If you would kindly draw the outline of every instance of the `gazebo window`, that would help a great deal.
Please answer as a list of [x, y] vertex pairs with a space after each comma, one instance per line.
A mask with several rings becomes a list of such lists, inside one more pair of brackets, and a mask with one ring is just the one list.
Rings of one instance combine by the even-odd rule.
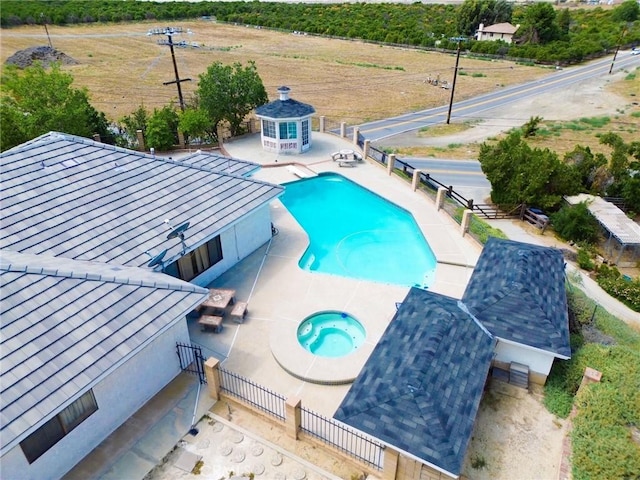
[[304, 120], [303, 122], [302, 120], [302, 132], [301, 130], [302, 136], [302, 145], [309, 145], [309, 122], [308, 120]]
[[283, 122], [279, 124], [280, 139], [297, 139], [297, 126], [296, 122]]
[[262, 120], [262, 125], [263, 135], [266, 137], [272, 138], [276, 138], [276, 134], [275, 123], [274, 121], [264, 120]]

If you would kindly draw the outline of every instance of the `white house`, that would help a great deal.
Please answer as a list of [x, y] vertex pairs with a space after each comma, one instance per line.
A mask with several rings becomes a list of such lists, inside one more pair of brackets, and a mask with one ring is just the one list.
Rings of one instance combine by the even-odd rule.
[[0, 456], [2, 478], [27, 480], [52, 479], [61, 477], [168, 383], [181, 371], [176, 349], [176, 343], [190, 343], [185, 315], [207, 297], [207, 289], [147, 269], [0, 250], [0, 279], [2, 287], [0, 355], [3, 361], [0, 376], [1, 394]]
[[3, 206], [0, 248], [21, 252], [139, 267], [147, 266], [153, 256], [165, 254], [154, 268], [203, 287], [270, 239], [272, 232], [268, 203], [283, 193], [283, 187], [244, 177], [260, 167], [256, 164], [205, 153], [197, 153], [181, 160], [168, 159], [107, 145], [83, 138], [52, 132], [0, 154], [2, 173], [1, 201]]
[[515, 26], [506, 22], [492, 25], [486, 27], [481, 23], [479, 26], [475, 36], [477, 41], [494, 41], [501, 40], [507, 43], [512, 43], [513, 37], [520, 25]]
[[272, 152], [287, 154], [297, 154], [305, 152], [311, 148], [312, 141], [311, 132], [311, 116], [315, 113], [315, 109], [310, 105], [289, 98], [290, 88], [283, 86], [278, 88], [279, 99], [256, 108], [256, 117], [261, 120], [261, 141], [264, 150]]
[[52, 132], [0, 154], [1, 183], [0, 194], [2, 228], [0, 232], [1, 318], [1, 458], [2, 478], [60, 478], [181, 371], [175, 345], [190, 343], [186, 316], [209, 295], [204, 286], [269, 240], [273, 232], [268, 203], [282, 194], [282, 187], [244, 177], [258, 168], [256, 164], [199, 152], [179, 161], [136, 152], [69, 135]]

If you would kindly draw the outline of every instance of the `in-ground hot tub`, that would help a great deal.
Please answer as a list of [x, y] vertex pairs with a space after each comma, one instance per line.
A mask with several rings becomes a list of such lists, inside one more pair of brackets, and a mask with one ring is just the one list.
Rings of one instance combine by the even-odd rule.
[[333, 358], [342, 357], [351, 353], [362, 345], [366, 336], [366, 331], [360, 322], [352, 316], [346, 313], [337, 311], [324, 311], [308, 316], [299, 326], [297, 332], [298, 341], [302, 347], [315, 355]]

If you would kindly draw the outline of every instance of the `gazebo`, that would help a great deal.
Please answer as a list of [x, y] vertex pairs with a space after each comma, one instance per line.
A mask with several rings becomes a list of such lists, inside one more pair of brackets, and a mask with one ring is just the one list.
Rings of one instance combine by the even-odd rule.
[[297, 154], [306, 152], [311, 146], [311, 116], [316, 112], [312, 106], [289, 98], [290, 87], [282, 86], [278, 88], [279, 99], [256, 108], [256, 115], [261, 121], [261, 138], [263, 149], [272, 152], [288, 154]]

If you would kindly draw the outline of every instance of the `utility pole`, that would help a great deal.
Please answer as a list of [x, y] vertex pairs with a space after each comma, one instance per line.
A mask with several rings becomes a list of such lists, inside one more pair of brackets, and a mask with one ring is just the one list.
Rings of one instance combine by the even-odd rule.
[[180, 27], [176, 28], [172, 27], [165, 27], [167, 28], [149, 30], [148, 35], [167, 35], [167, 41], [159, 41], [158, 44], [163, 45], [169, 45], [174, 69], [175, 80], [163, 82], [164, 85], [176, 84], [178, 92], [179, 104], [182, 111], [186, 110], [180, 82], [191, 81], [192, 78], [180, 79], [177, 66], [174, 49], [174, 44], [172, 38], [174, 34], [182, 33], [182, 29]]
[[458, 37], [457, 40], [457, 49], [456, 60], [454, 69], [454, 73], [451, 91], [450, 99], [447, 116], [446, 124], [450, 124], [450, 119], [454, 97], [457, 75], [460, 55], [461, 49], [461, 42], [462, 38]]
[[619, 50], [622, 42], [622, 40], [626, 32], [626, 27], [625, 25], [622, 29], [620, 36], [612, 61], [608, 74], [612, 74], [613, 69], [614, 67], [614, 63], [616, 59]]
[[46, 19], [43, 14], [42, 12], [40, 16], [44, 26], [50, 48], [53, 49], [52, 43], [50, 37], [47, 26]]

